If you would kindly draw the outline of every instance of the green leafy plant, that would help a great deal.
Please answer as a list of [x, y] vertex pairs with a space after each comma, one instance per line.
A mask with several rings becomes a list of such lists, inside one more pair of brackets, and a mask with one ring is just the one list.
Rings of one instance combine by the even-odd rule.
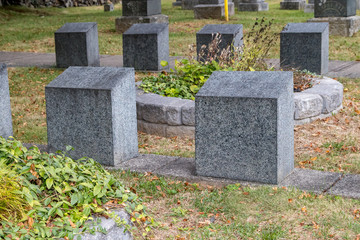
[[[135, 226], [142, 227], [147, 231], [153, 220], [145, 214], [143, 205], [136, 195], [128, 190], [98, 163], [92, 159], [84, 158], [73, 160], [64, 153], [54, 154], [42, 153], [35, 147], [28, 150], [19, 142], [15, 140], [6, 140], [0, 137], [0, 162], [6, 165], [10, 172], [21, 182], [21, 186], [15, 185], [16, 189], [10, 191], [27, 202], [29, 206], [20, 212], [23, 218], [7, 222], [4, 216], [1, 220], [0, 238], [10, 239], [15, 238], [23, 239], [50, 238], [56, 239], [65, 237], [71, 239], [82, 232], [90, 230], [90, 226], [85, 222], [92, 219], [93, 214], [112, 216], [109, 209], [113, 207], [124, 208], [130, 214]], [[15, 204], [8, 199], [7, 204]], [[125, 226], [128, 230], [131, 226]], [[68, 146], [67, 151], [72, 149]]]
[[245, 43], [243, 47], [239, 47], [229, 46], [224, 49], [220, 49], [221, 37], [219, 34], [215, 34], [211, 43], [207, 46], [202, 46], [199, 55], [196, 60], [193, 53], [195, 52], [194, 46], [191, 45], [189, 57], [175, 62], [175, 69], [168, 72], [163, 71], [157, 76], [150, 76], [143, 78], [140, 87], [146, 92], [152, 92], [160, 95], [172, 97], [177, 97], [195, 100], [195, 95], [214, 71], [262, 71], [273, 70], [265, 64], [265, 59], [268, 55], [270, 48], [275, 44], [278, 35], [270, 33], [272, 21], [266, 22], [265, 17], [260, 20], [257, 19], [250, 32], [245, 35], [244, 41]]

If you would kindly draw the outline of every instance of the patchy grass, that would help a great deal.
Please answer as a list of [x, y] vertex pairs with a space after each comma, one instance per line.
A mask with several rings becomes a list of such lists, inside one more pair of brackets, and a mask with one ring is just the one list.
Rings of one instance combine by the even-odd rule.
[[148, 210], [158, 222], [158, 226], [152, 232], [153, 239], [356, 239], [360, 231], [360, 201], [331, 196], [317, 195], [288, 188], [281, 188], [265, 186], [261, 187], [247, 187], [239, 185], [230, 185], [224, 188], [215, 188], [211, 186], [192, 184], [168, 178], [154, 176], [150, 173], [140, 174], [122, 171], [112, 171], [114, 175], [125, 183], [132, 191], [137, 193], [144, 200]]
[[[122, 54], [122, 39], [121, 35], [115, 32], [115, 18], [121, 16], [121, 4], [116, 4], [114, 12], [103, 12], [103, 6], [96, 6], [76, 8], [52, 8], [30, 9], [19, 7], [12, 7], [0, 8], [0, 51], [54, 52], [54, 32], [67, 22], [90, 22], [95, 20], [98, 24], [100, 53], [104, 54], [117, 55]], [[171, 56], [182, 56], [186, 54], [188, 50], [188, 45], [195, 43], [196, 38], [195, 33], [201, 29], [205, 24], [217, 24], [226, 23], [222, 20], [215, 20], [207, 19], [195, 20], [193, 11], [189, 10], [182, 10], [178, 7], [172, 7], [173, 0], [162, 0], [162, 13], [169, 16], [170, 26], [170, 39], [169, 43]], [[274, 18], [273, 33], [280, 33], [283, 27], [290, 22], [304, 22], [313, 17], [313, 14], [301, 11], [287, 10], [280, 10], [280, 0], [268, 0], [270, 11], [256, 12], [235, 12], [235, 15], [230, 17], [229, 24], [243, 24], [245, 34], [253, 24], [256, 18], [260, 18], [265, 17], [269, 19]], [[358, 50], [360, 47], [360, 33], [356, 33], [353, 37], [349, 38], [337, 36], [330, 36], [330, 59], [343, 60], [360, 60], [360, 54]], [[270, 52], [271, 58], [279, 58], [279, 41], [276, 46]]]
[[[308, 124], [295, 127], [295, 161], [296, 167], [328, 171], [360, 174], [360, 83], [360, 79], [352, 79], [342, 78], [338, 80], [343, 83], [345, 88], [343, 105], [344, 107], [339, 113], [331, 117]], [[32, 68], [8, 68], [14, 131], [15, 138], [24, 142], [31, 142], [42, 144], [47, 143], [46, 122], [46, 113], [44, 97], [44, 87], [51, 81], [60, 74], [63, 70], [59, 69], [43, 69], [34, 67]], [[167, 138], [150, 135], [139, 132], [138, 136], [139, 142], [139, 152], [166, 155], [186, 157], [195, 157], [195, 144], [194, 140], [178, 138]], [[136, 77], [145, 75], [142, 73], [137, 73]]]

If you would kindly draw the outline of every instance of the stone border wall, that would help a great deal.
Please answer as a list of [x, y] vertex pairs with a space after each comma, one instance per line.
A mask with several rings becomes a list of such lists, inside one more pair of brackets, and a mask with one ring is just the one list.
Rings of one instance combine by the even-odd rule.
[[[195, 101], [171, 97], [165, 97], [151, 93], [146, 93], [137, 87], [137, 97], [136, 102], [137, 108], [138, 130], [150, 134], [168, 137], [172, 137], [177, 136], [181, 137], [194, 138], [195, 128]], [[313, 87], [302, 92], [294, 93], [294, 98], [295, 108], [294, 115], [295, 125], [299, 125], [309, 123], [317, 119], [325, 118], [334, 114], [342, 108], [343, 90], [343, 85], [337, 81], [328, 77], [313, 79], [314, 83]]]

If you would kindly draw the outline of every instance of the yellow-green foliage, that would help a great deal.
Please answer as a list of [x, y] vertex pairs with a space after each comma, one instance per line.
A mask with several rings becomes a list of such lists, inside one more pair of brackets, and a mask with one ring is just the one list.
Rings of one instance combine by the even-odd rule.
[[15, 191], [20, 191], [22, 187], [19, 177], [17, 173], [10, 169], [10, 167], [5, 165], [4, 161], [0, 161], [0, 180], [1, 178], [0, 185], [0, 221], [18, 221], [24, 216], [26, 209], [28, 205], [25, 199]]

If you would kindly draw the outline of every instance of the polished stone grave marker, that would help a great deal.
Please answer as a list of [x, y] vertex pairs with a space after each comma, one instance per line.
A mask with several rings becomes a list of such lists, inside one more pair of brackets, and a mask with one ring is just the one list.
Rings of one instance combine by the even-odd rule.
[[51, 153], [60, 150], [65, 151], [67, 145], [74, 147], [74, 150], [68, 153], [74, 158], [90, 157], [104, 165], [111, 166], [115, 166], [138, 155], [137, 123], [136, 116], [136, 103], [134, 70], [130, 68], [90, 67], [70, 67], [49, 84], [45, 88], [47, 119], [48, 149]]
[[133, 67], [137, 70], [160, 70], [167, 69], [168, 66], [165, 67], [161, 66], [161, 61], [165, 61], [169, 62], [169, 33], [168, 24], [148, 23], [150, 24], [135, 24], [126, 31], [123, 35], [123, 61], [125, 67]]
[[70, 66], [100, 66], [100, 60], [98, 40], [97, 22], [79, 22], [77, 23], [66, 23], [59, 29], [55, 33], [55, 42], [56, 62], [56, 66], [62, 68], [66, 68]]
[[318, 74], [324, 74], [328, 72], [329, 42], [329, 28], [328, 23], [288, 23], [280, 35], [280, 66], [285, 69], [292, 68], [303, 70], [305, 69]]
[[6, 139], [10, 136], [14, 135], [13, 134], [12, 121], [10, 102], [9, 86], [7, 69], [6, 64], [2, 63], [0, 63], [0, 136]]
[[204, 61], [208, 60], [206, 56], [208, 55], [208, 46], [213, 40], [216, 34], [220, 34], [221, 42], [219, 43], [219, 47], [220, 51], [230, 46], [233, 48], [237, 48], [242, 46], [243, 42], [243, 28], [242, 24], [208, 24], [203, 27], [196, 35], [196, 39], [197, 53], [198, 61]]
[[227, 72], [219, 71], [213, 73], [197, 94], [195, 100], [196, 125], [195, 130], [195, 149], [196, 173], [201, 176], [216, 177], [273, 184], [277, 184], [287, 176], [294, 169], [294, 128], [293, 77], [291, 72]]
[[[225, 5], [224, 0], [198, 0], [198, 5], [194, 5], [194, 18], [197, 19], [221, 19], [225, 17]], [[235, 11], [234, 3], [230, 1], [228, 1], [228, 16], [230, 16], [234, 15]]]
[[237, 6], [238, 11], [268, 11], [269, 9], [268, 3], [263, 0], [238, 0], [236, 8]]
[[116, 18], [115, 23], [115, 28], [118, 33], [124, 33], [128, 29], [134, 24], [141, 23], [169, 23], [168, 16], [161, 14], [161, 0], [122, 0], [122, 17]]
[[282, 2], [280, 2], [280, 9], [295, 10], [303, 10], [305, 6], [305, 0], [285, 0]]

